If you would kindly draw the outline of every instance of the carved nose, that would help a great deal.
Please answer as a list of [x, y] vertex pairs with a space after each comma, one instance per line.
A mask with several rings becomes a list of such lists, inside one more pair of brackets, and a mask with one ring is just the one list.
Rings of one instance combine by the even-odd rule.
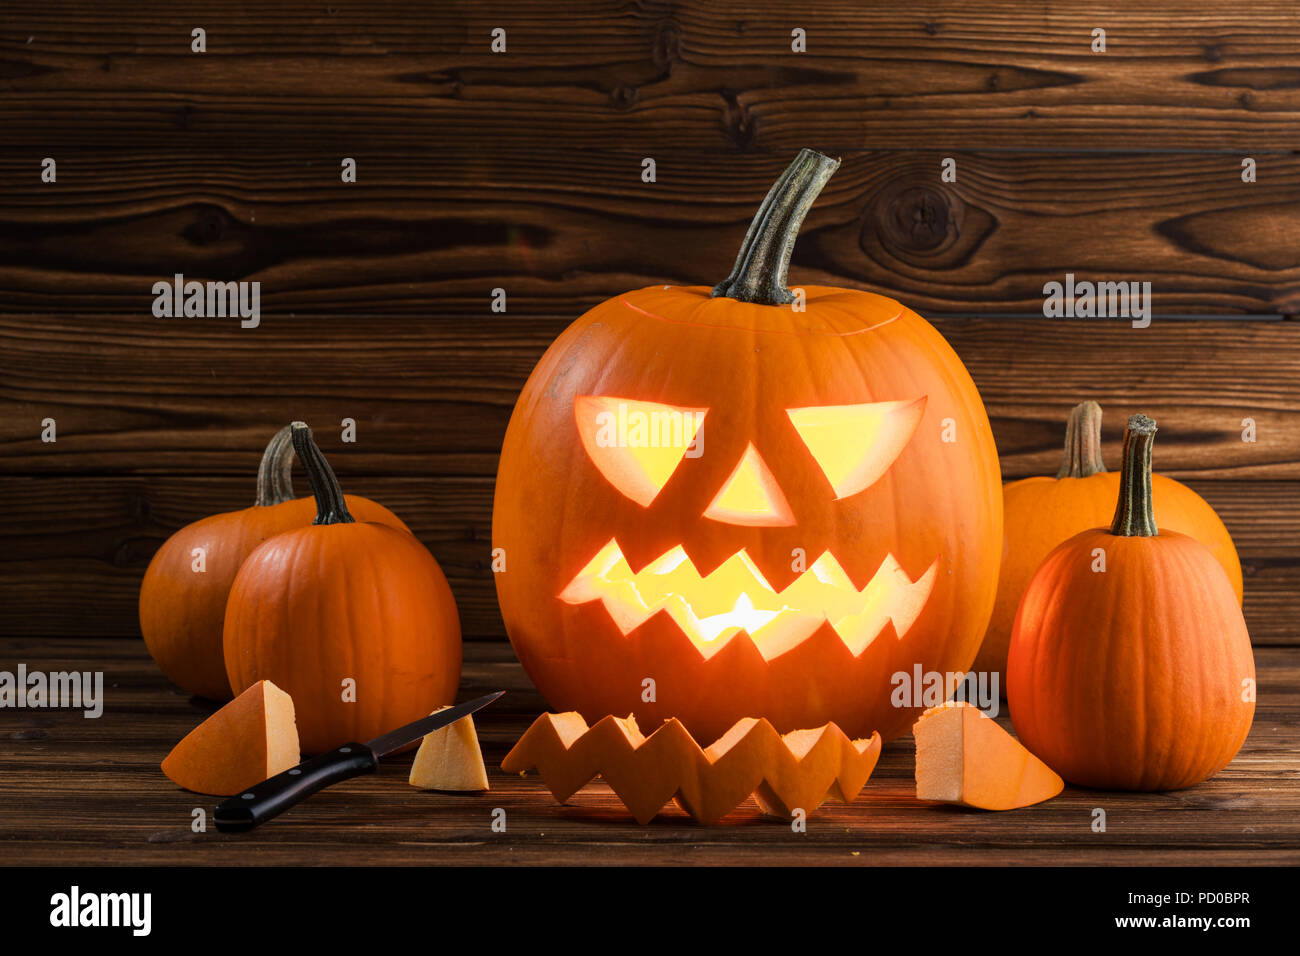
[[791, 509], [774, 476], [754, 445], [750, 443], [737, 466], [704, 513], [705, 517], [735, 525], [766, 527], [790, 526], [796, 524]]

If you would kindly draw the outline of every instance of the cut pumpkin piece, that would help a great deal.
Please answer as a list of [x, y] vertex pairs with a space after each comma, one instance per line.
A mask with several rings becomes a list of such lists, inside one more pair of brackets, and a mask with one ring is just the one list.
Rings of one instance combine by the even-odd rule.
[[953, 702], [926, 710], [913, 727], [916, 750], [915, 774], [918, 799], [957, 804], [989, 810], [1008, 810], [1032, 805], [1056, 796], [1063, 790], [1063, 779], [1024, 747], [990, 717], [966, 702]]
[[[830, 795], [847, 804], [854, 800], [871, 775], [880, 756], [882, 745], [878, 733], [866, 739], [851, 740], [832, 723], [820, 728], [793, 731], [780, 737], [786, 749], [774, 748], [775, 760], [765, 773], [765, 780], [753, 794], [764, 814], [788, 820], [792, 817], [795, 809], [802, 809], [810, 815]], [[822, 786], [825, 780], [832, 780], [829, 789]]]
[[588, 727], [580, 713], [540, 715], [501, 764], [507, 772], [524, 772], [535, 767], [556, 799], [563, 803], [592, 779], [600, 774], [639, 823], [649, 823], [664, 805], [673, 800], [701, 824], [714, 824], [754, 794], [763, 812], [788, 819], [796, 808], [812, 813], [831, 794], [848, 803], [855, 798], [874, 769], [881, 747], [879, 735], [851, 742], [834, 724], [780, 736], [766, 719], [744, 717], [708, 749], [702, 749], [677, 719], [669, 719], [646, 737], [632, 718], [605, 717]]
[[297, 765], [301, 759], [292, 698], [268, 679], [254, 684], [210, 716], [178, 743], [160, 765], [166, 776], [183, 788], [200, 793], [223, 796], [235, 795], [272, 776]]
[[408, 780], [411, 785], [421, 789], [451, 791], [485, 791], [490, 788], [472, 715], [466, 716], [425, 736], [414, 759]]

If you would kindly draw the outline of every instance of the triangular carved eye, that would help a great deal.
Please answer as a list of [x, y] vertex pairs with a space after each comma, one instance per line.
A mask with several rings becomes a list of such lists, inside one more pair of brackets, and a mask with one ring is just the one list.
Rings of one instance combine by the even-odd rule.
[[739, 463], [704, 513], [706, 517], [737, 525], [774, 527], [794, 525], [795, 521], [790, 507], [775, 478], [751, 442], [747, 448]]
[[918, 399], [849, 405], [811, 407], [786, 410], [790, 420], [833, 488], [837, 499], [843, 499], [864, 490], [880, 478], [893, 464], [914, 433], [924, 413], [927, 398], [923, 396]]
[[575, 416], [580, 439], [592, 462], [607, 480], [626, 496], [644, 507], [649, 506], [671, 477], [684, 457], [698, 457], [703, 448], [695, 441], [707, 410], [603, 396], [580, 396], [575, 401]]

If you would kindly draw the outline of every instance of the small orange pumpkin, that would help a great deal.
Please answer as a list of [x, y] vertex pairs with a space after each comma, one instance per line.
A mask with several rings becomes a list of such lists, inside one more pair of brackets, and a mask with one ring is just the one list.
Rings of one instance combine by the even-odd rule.
[[[1004, 485], [1004, 543], [996, 603], [972, 670], [1005, 673], [1008, 646], [1016, 611], [1030, 578], [1051, 550], [1078, 532], [1107, 525], [1112, 516], [1121, 476], [1106, 471], [1101, 452], [1101, 406], [1088, 400], [1074, 407], [1067, 420], [1064, 461], [1055, 478], [1043, 476], [1023, 479]], [[1243, 582], [1241, 565], [1230, 534], [1213, 508], [1193, 490], [1173, 479], [1155, 473], [1150, 480], [1157, 526], [1192, 536], [1210, 548], [1228, 576], [1239, 606], [1242, 600]]]
[[1147, 791], [1185, 788], [1212, 776], [1235, 756], [1247, 736], [1253, 717], [1255, 668], [1247, 629], [1229, 579], [1209, 549], [1191, 536], [1157, 529], [1152, 509], [1151, 452], [1156, 426], [1147, 416], [1135, 415], [1128, 422], [1116, 514], [1110, 527], [1081, 532], [1054, 550], [1029, 582], [1015, 622], [1008, 661], [1008, 704], [1019, 741], [1071, 783], [1100, 788]]
[[[140, 626], [148, 651], [168, 679], [190, 693], [221, 702], [233, 696], [227, 679], [222, 646], [223, 621], [229, 589], [244, 559], [264, 540], [284, 531], [310, 524], [316, 510], [312, 497], [294, 499], [291, 476], [294, 454], [287, 425], [267, 444], [257, 475], [255, 504], [249, 508], [205, 517], [178, 530], [157, 550], [144, 575], [139, 596]], [[405, 531], [407, 526], [386, 507], [361, 496], [347, 496], [348, 507], [363, 520], [374, 521]]]
[[376, 522], [354, 521], [337, 480], [304, 423], [292, 424], [292, 441], [315, 493], [318, 512], [314, 524], [284, 532], [258, 546], [244, 562], [231, 586], [224, 623], [224, 657], [230, 685], [238, 692], [257, 681], [269, 679], [293, 697], [303, 752], [315, 755], [345, 742], [366, 740], [425, 715], [454, 700], [461, 668], [461, 641], [457, 609], [448, 583], [433, 556], [413, 535]]

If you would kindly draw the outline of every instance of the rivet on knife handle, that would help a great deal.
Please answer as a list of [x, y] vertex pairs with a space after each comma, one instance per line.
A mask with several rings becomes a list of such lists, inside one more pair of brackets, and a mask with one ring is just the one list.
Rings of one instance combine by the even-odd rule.
[[243, 832], [251, 829], [283, 812], [317, 791], [340, 781], [375, 771], [378, 765], [376, 754], [365, 744], [349, 743], [274, 776], [223, 802], [216, 807], [214, 818], [218, 830], [222, 832]]

